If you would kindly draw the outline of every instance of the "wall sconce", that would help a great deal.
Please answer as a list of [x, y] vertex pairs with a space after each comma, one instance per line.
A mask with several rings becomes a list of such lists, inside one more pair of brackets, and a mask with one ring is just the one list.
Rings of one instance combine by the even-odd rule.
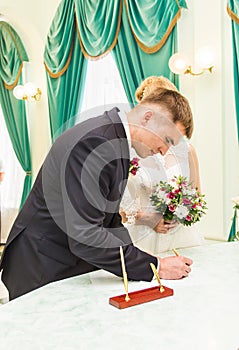
[[28, 101], [39, 101], [42, 93], [40, 89], [36, 87], [36, 85], [30, 82], [23, 85], [17, 85], [13, 90], [13, 94], [15, 98]]
[[170, 57], [168, 64], [171, 71], [176, 74], [189, 74], [194, 76], [198, 76], [202, 75], [205, 71], [212, 73], [212, 70], [214, 66], [214, 56], [212, 50], [208, 47], [203, 47], [197, 51], [195, 58], [196, 63], [200, 70], [197, 72], [192, 71], [192, 66], [189, 62], [188, 58], [184, 55], [180, 53], [176, 53]]

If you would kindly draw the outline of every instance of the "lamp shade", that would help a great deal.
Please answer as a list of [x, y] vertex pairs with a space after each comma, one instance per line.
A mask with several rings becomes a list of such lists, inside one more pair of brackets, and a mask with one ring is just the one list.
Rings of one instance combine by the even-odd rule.
[[214, 54], [212, 49], [208, 46], [207, 46], [200, 48], [197, 52], [195, 58], [198, 66], [205, 69], [209, 68], [214, 66], [215, 62]]
[[180, 53], [176, 53], [170, 57], [168, 64], [171, 71], [176, 74], [181, 74], [185, 72], [188, 66], [188, 61], [187, 57]]
[[19, 99], [23, 99], [23, 97], [25, 94], [25, 90], [23, 85], [17, 85], [13, 90], [13, 94], [15, 98]]

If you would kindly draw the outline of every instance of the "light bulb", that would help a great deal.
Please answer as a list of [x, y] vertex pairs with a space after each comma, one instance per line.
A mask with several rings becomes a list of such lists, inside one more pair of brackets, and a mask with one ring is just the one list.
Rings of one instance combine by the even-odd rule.
[[23, 98], [25, 94], [24, 86], [22, 85], [17, 85], [13, 90], [13, 95], [18, 99], [23, 99]]
[[214, 54], [212, 50], [209, 46], [207, 46], [200, 48], [197, 52], [195, 58], [196, 61], [198, 66], [204, 69], [204, 68], [207, 69], [213, 67], [215, 63], [214, 60]]
[[176, 74], [181, 74], [185, 72], [188, 66], [188, 61], [187, 57], [180, 53], [176, 53], [170, 57], [169, 62], [169, 67], [172, 72]]

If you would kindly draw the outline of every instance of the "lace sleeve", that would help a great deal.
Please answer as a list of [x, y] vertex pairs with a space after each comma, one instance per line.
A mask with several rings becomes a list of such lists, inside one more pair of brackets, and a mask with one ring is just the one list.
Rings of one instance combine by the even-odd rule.
[[138, 212], [141, 208], [140, 203], [140, 198], [138, 194], [139, 192], [138, 183], [138, 179], [137, 175], [135, 176], [131, 176], [128, 180], [128, 181], [120, 206], [120, 210], [124, 212], [127, 219], [127, 223], [130, 224], [134, 224], [135, 222], [136, 216]]

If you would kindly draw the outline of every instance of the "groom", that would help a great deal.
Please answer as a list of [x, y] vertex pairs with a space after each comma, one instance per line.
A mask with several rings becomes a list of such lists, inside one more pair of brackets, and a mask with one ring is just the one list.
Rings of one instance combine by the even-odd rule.
[[182, 256], [178, 257], [158, 258], [140, 250], [133, 245], [127, 230], [122, 224], [119, 212], [119, 205], [127, 182], [129, 167], [129, 147], [133, 147], [141, 158], [147, 157], [159, 152], [165, 154], [171, 144], [176, 144], [182, 136], [174, 125], [182, 113], [192, 122], [191, 110], [187, 100], [177, 92], [168, 90], [158, 90], [146, 98], [126, 115], [116, 107], [102, 115], [87, 120], [75, 126], [64, 133], [55, 141], [41, 168], [31, 191], [10, 232], [1, 260], [2, 280], [8, 289], [10, 299], [13, 299], [50, 282], [100, 269], [106, 270], [118, 276], [122, 276], [119, 246], [123, 248], [128, 279], [150, 281], [154, 277], [149, 263], [157, 265], [160, 277], [167, 279], [178, 279], [190, 273], [192, 260]]

